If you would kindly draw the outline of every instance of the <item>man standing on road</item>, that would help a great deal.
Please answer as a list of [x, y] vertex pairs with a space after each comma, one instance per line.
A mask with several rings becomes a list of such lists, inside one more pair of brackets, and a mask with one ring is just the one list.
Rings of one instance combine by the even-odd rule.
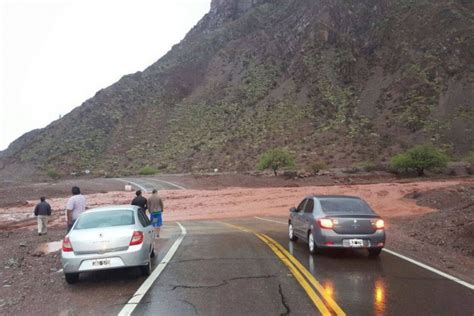
[[162, 199], [158, 196], [157, 191], [155, 188], [152, 192], [152, 196], [148, 198], [148, 208], [150, 215], [150, 220], [155, 231], [155, 236], [159, 238], [160, 229], [162, 225], [162, 213], [164, 208], [163, 205]]
[[50, 203], [46, 202], [46, 198], [44, 196], [40, 198], [40, 203], [37, 204], [35, 208], [34, 213], [37, 218], [38, 230], [38, 235], [40, 236], [44, 234], [45, 236], [47, 233], [47, 225], [49, 217], [51, 214], [51, 208]]
[[80, 193], [80, 187], [74, 186], [71, 191], [73, 196], [68, 200], [66, 208], [67, 216], [67, 231], [69, 232], [75, 222], [81, 213], [83, 213], [86, 209], [86, 198]]
[[146, 215], [147, 204], [147, 200], [146, 198], [142, 196], [142, 194], [141, 190], [137, 190], [136, 193], [136, 197], [132, 200], [131, 205], [139, 206], [144, 215]]

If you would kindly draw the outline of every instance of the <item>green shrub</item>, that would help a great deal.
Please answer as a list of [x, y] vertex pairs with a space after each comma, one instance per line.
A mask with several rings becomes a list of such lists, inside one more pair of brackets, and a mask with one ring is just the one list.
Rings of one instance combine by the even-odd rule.
[[470, 151], [464, 158], [463, 160], [469, 163], [469, 164], [474, 166], [474, 151]]
[[257, 167], [259, 170], [263, 170], [271, 168], [276, 176], [279, 169], [283, 167], [295, 167], [294, 157], [285, 149], [278, 148], [272, 149], [267, 151], [261, 156], [260, 161]]
[[144, 166], [139, 172], [140, 175], [153, 175], [159, 172], [157, 169], [149, 166]]
[[318, 161], [311, 163], [310, 168], [313, 173], [317, 173], [322, 170], [327, 169], [328, 166], [327, 165], [324, 161]]
[[362, 162], [361, 162], [353, 164], [353, 168], [367, 172], [371, 172], [377, 170], [378, 166], [374, 163], [369, 161], [364, 161]]
[[399, 171], [401, 170], [405, 172], [414, 171], [416, 172], [418, 176], [423, 176], [425, 170], [429, 170], [446, 167], [448, 161], [448, 157], [443, 153], [439, 150], [429, 145], [420, 145], [412, 148], [408, 150], [404, 153], [399, 154], [395, 156], [391, 159], [391, 167]]
[[48, 177], [52, 178], [52, 179], [56, 180], [60, 178], [60, 173], [53, 169], [48, 169], [46, 173]]

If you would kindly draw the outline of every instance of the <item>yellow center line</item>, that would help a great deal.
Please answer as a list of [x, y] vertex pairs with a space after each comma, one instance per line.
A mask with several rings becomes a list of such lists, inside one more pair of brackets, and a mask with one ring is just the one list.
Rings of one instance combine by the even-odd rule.
[[[332, 315], [316, 293], [313, 288], [314, 287], [320, 295], [332, 309], [337, 316], [346, 316], [345, 312], [340, 307], [326, 292], [324, 288], [304, 266], [280, 244], [270, 237], [264, 234], [257, 233], [251, 230], [242, 227], [227, 223], [223, 223], [226, 225], [247, 233], [251, 233], [256, 235], [260, 239], [271, 248], [271, 249], [283, 263], [287, 266], [313, 302], [320, 312], [324, 315]], [[313, 286], [312, 288], [308, 283], [308, 281]]]
[[307, 279], [316, 289], [328, 304], [334, 311], [336, 315], [341, 316], [346, 315], [344, 311], [340, 307], [326, 292], [324, 288], [314, 277], [301, 263], [282, 246], [277, 242], [265, 234], [261, 234], [264, 236], [280, 250], [303, 274]]
[[257, 234], [255, 235], [270, 247], [270, 248], [277, 256], [289, 269], [293, 275], [299, 283], [303, 288], [313, 303], [323, 316], [327, 316], [332, 315], [328, 309], [320, 298], [303, 276], [296, 268], [281, 251], [270, 242], [261, 234]]

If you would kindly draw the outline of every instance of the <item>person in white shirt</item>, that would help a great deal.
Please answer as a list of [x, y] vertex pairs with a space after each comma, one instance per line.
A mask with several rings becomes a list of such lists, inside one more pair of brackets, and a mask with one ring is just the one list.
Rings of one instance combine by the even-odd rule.
[[86, 210], [86, 198], [80, 193], [80, 187], [74, 186], [71, 191], [73, 195], [68, 201], [66, 206], [67, 222], [67, 231], [69, 232], [72, 227], [79, 216], [82, 213]]

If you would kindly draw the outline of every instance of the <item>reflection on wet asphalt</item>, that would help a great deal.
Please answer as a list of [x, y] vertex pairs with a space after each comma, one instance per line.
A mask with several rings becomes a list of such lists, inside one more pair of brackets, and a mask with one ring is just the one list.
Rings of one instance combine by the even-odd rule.
[[[279, 243], [305, 267], [320, 283], [325, 296], [332, 298], [347, 315], [471, 315], [474, 310], [474, 296], [472, 290], [387, 253], [382, 253], [378, 259], [370, 258], [365, 250], [327, 251], [319, 255], [310, 255], [305, 242], [289, 242], [285, 226], [277, 223], [263, 222], [253, 219], [240, 219], [236, 220], [183, 222], [188, 234], [172, 260], [136, 309], [134, 315], [162, 314], [167, 315], [274, 315], [279, 314], [314, 315], [319, 313], [303, 289], [280, 259], [253, 232], [264, 233]], [[240, 230], [234, 227], [245, 228]]]
[[474, 292], [466, 287], [417, 266], [411, 263], [386, 253], [382, 253], [379, 258], [370, 258], [365, 250], [332, 250], [316, 255], [311, 255], [307, 248], [307, 244], [301, 241], [293, 242], [288, 240], [286, 226], [268, 222], [263, 223], [245, 220], [241, 220], [239, 224], [250, 229], [264, 232], [279, 242], [309, 270], [323, 286], [327, 295], [331, 296], [342, 308], [349, 315], [474, 315]]

